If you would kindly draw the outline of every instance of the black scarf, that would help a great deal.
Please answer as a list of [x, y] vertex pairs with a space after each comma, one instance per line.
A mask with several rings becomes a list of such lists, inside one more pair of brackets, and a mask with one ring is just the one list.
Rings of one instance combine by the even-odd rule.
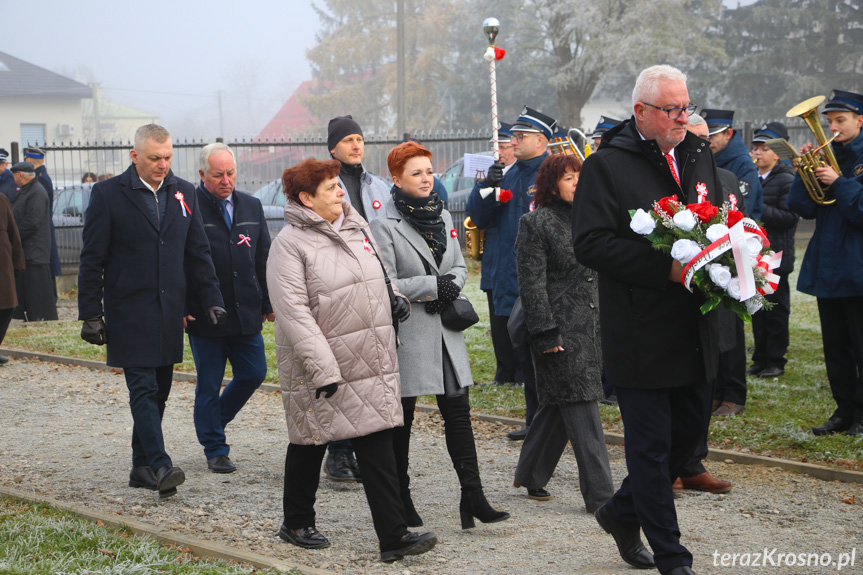
[[415, 197], [407, 194], [397, 186], [393, 186], [391, 192], [397, 210], [408, 223], [423, 237], [434, 257], [437, 264], [440, 264], [447, 245], [447, 240], [444, 223], [442, 218], [443, 202], [435, 192], [431, 192], [428, 197]]

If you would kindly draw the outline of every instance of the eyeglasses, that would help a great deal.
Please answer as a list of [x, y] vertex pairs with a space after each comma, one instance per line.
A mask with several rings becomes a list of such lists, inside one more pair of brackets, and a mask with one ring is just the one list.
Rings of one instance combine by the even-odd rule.
[[535, 133], [525, 133], [519, 132], [521, 133], [517, 133], [513, 134], [512, 139], [519, 142], [523, 141], [526, 136], [538, 136], [541, 134]]
[[684, 114], [688, 117], [694, 114], [698, 106], [693, 104], [685, 107], [663, 108], [646, 102], [642, 102], [643, 104], [667, 113], [669, 119], [676, 120]]

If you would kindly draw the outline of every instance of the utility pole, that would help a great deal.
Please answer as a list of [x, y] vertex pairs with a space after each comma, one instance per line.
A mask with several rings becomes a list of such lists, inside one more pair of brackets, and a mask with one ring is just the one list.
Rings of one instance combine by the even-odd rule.
[[222, 90], [218, 90], [217, 94], [218, 98], [219, 127], [219, 132], [218, 136], [223, 138], [224, 136], [223, 114], [222, 99]]
[[94, 130], [94, 142], [97, 143], [101, 141], [101, 119], [99, 105], [101, 98], [101, 83], [92, 83], [90, 84], [93, 102]]
[[397, 0], [397, 102], [398, 106], [397, 113], [397, 131], [401, 138], [406, 132], [406, 107], [405, 84], [405, 41], [404, 18], [404, 0]]

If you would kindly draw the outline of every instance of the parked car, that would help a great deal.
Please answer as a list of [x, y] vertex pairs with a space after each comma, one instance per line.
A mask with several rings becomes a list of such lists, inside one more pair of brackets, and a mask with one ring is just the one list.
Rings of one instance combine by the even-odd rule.
[[281, 179], [276, 179], [254, 192], [252, 195], [261, 201], [271, 236], [275, 237], [284, 225], [284, 206], [286, 198], [282, 190], [282, 183]]
[[90, 198], [90, 192], [93, 184], [78, 184], [73, 186], [55, 191], [52, 218], [55, 228], [55, 236], [61, 265], [75, 265], [79, 263], [80, 252], [83, 244], [82, 235], [85, 214]]

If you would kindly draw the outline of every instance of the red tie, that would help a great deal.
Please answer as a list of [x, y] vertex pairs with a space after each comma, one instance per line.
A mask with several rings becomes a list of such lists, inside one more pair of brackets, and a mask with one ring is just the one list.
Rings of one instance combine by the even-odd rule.
[[680, 181], [676, 169], [675, 170], [673, 159], [669, 152], [664, 154], [664, 155], [668, 163], [671, 172], [679, 187], [680, 185]]

